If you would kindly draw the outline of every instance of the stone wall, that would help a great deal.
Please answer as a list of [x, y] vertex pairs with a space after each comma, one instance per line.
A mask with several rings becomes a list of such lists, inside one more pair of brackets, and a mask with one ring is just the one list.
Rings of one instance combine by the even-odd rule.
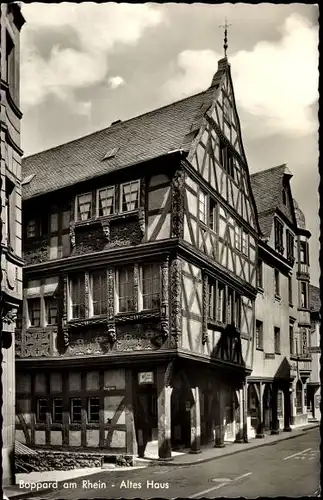
[[67, 470], [70, 470], [78, 468], [97, 467], [101, 467], [103, 463], [103, 455], [84, 453], [75, 453], [53, 452], [47, 451], [49, 452], [41, 452], [35, 455], [28, 454], [16, 456], [15, 461], [15, 474], [36, 471]]

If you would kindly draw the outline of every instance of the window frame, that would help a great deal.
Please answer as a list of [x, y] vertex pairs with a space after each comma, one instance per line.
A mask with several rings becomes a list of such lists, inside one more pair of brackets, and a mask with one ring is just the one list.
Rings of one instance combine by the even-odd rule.
[[[69, 306], [70, 304], [69, 311], [69, 319], [71, 320], [84, 319], [86, 318], [85, 297], [85, 273], [81, 274], [80, 274], [69, 276]], [[82, 304], [81, 301], [81, 297], [79, 297], [79, 301], [78, 303], [74, 303], [73, 298], [73, 291], [74, 287], [73, 282], [76, 278], [77, 279], [79, 283], [82, 279], [83, 281], [83, 286], [84, 290], [83, 291], [84, 301], [83, 305], [84, 309], [84, 315], [80, 315], [76, 316], [74, 314], [74, 307], [77, 306], [81, 309]]]
[[[93, 217], [93, 193], [94, 192], [90, 191], [89, 192], [81, 193], [76, 195], [75, 200], [75, 212], [76, 216], [75, 218], [76, 222], [86, 222], [92, 219]], [[89, 215], [86, 219], [82, 219], [80, 210], [79, 209], [80, 205], [79, 204], [79, 198], [82, 197], [86, 196], [89, 195], [90, 197], [90, 204]]]
[[[108, 293], [107, 272], [105, 269], [98, 269], [91, 272], [89, 276], [89, 304], [90, 308], [89, 315], [91, 317], [95, 317], [106, 316], [108, 309]], [[94, 300], [95, 295], [94, 290], [98, 290], [98, 286], [94, 284], [95, 275], [100, 276], [100, 300]], [[99, 306], [100, 312], [95, 314], [95, 310], [94, 304], [96, 304], [99, 303], [100, 307]], [[104, 283], [102, 286], [102, 277]], [[103, 292], [103, 297], [101, 296]]]
[[[207, 215], [208, 200], [208, 196], [203, 189], [200, 188], [198, 192], [198, 198], [197, 215], [197, 219], [205, 225], [207, 224], [208, 214]], [[201, 203], [203, 207], [203, 210], [201, 210]], [[201, 200], [201, 195], [203, 198], [203, 200]], [[203, 218], [201, 216], [202, 214]]]
[[[37, 297], [29, 298], [27, 298], [27, 303], [28, 319], [28, 323], [29, 327], [38, 328], [42, 326], [41, 314], [42, 306], [41, 300], [41, 296]], [[39, 304], [39, 324], [35, 324], [32, 320], [32, 316], [33, 316], [31, 313], [32, 309], [30, 307], [31, 304], [35, 304], [37, 301]]]
[[[81, 424], [82, 422], [82, 411], [83, 407], [82, 402], [82, 398], [80, 397], [73, 397], [71, 398], [70, 399], [70, 420], [72, 424]], [[74, 403], [75, 401], [79, 401], [80, 403], [80, 420], [75, 420], [74, 415]]]
[[[141, 301], [141, 305], [140, 309], [144, 311], [151, 310], [155, 310], [160, 308], [161, 302], [161, 271], [160, 264], [155, 262], [148, 262], [140, 266], [140, 283]], [[155, 290], [156, 282], [158, 283], [157, 292], [151, 293], [145, 293], [144, 290], [145, 284], [147, 281], [151, 281], [151, 290]], [[152, 276], [148, 279], [144, 277], [145, 268], [147, 269], [148, 267], [156, 271], [155, 276], [152, 272]], [[145, 298], [151, 299], [151, 303], [145, 303]], [[157, 301], [157, 306], [153, 304], [154, 300]], [[150, 305], [150, 307], [146, 306]]]
[[289, 342], [290, 354], [291, 356], [295, 355], [295, 348], [294, 344], [295, 338], [294, 329], [294, 325], [293, 323], [289, 323]]
[[[116, 186], [114, 185], [108, 185], [110, 186], [103, 187], [96, 190], [96, 208], [95, 206], [96, 217], [99, 218], [104, 217], [108, 217], [115, 214], [116, 212]], [[112, 212], [108, 214], [104, 214], [100, 215], [100, 192], [110, 190], [108, 189], [113, 189], [113, 195]]]
[[[120, 184], [119, 189], [120, 194], [119, 207], [120, 213], [130, 213], [135, 211], [139, 209], [140, 205], [140, 185], [141, 187], [140, 179], [136, 179], [136, 180], [125, 182]], [[123, 190], [124, 186], [128, 185], [132, 185], [134, 184], [138, 184], [138, 190], [137, 205], [134, 209], [128, 210], [123, 210]], [[132, 192], [130, 189], [130, 193], [132, 194]]]
[[[305, 281], [300, 281], [300, 293], [299, 308], [304, 309], [308, 309], [308, 294], [309, 296], [308, 289], [308, 283]], [[302, 290], [304, 286], [304, 305], [302, 302], [302, 297], [303, 295]]]
[[280, 292], [280, 271], [276, 268], [274, 268], [274, 291], [275, 297], [281, 297]]
[[[88, 410], [87, 414], [88, 418], [88, 423], [99, 424], [100, 422], [100, 401], [100, 397], [98, 396], [89, 396], [88, 399], [87, 404], [88, 402]], [[94, 400], [94, 399], [98, 401], [98, 418], [99, 419], [95, 420], [92, 418], [91, 401]]]
[[[122, 268], [118, 268], [116, 271], [116, 279], [117, 301], [117, 309], [118, 313], [132, 313], [137, 312], [135, 306], [135, 289], [134, 285], [135, 281], [135, 276], [134, 265], [127, 265]], [[125, 269], [129, 269], [128, 270], [132, 269], [132, 280], [133, 286], [132, 295], [127, 295], [121, 296], [120, 291], [120, 287], [121, 283], [120, 276], [121, 272], [125, 270]], [[132, 308], [128, 308], [125, 310], [121, 310], [120, 304], [122, 299], [124, 300], [128, 298], [128, 302], [131, 298], [132, 296]], [[129, 280], [124, 283], [128, 284], [132, 282]]]
[[[263, 321], [259, 320], [256, 320], [255, 339], [256, 343], [255, 341], [256, 349], [258, 350], [262, 350], [262, 352], [264, 348], [263, 343]], [[259, 329], [256, 328], [259, 327]]]
[[[39, 423], [43, 424], [47, 422], [48, 404], [48, 400], [45, 398], [37, 398], [36, 407], [36, 422]], [[45, 415], [44, 420], [40, 419], [40, 402], [44, 402], [45, 404]]]
[[[63, 398], [58, 397], [54, 397], [52, 401], [52, 423], [56, 423], [61, 424], [63, 423], [63, 414], [64, 410], [63, 405]], [[55, 404], [58, 401], [62, 402], [61, 403], [61, 420], [57, 419], [57, 410]]]
[[284, 254], [284, 224], [276, 217], [274, 220], [274, 232], [275, 246], [275, 250], [282, 255]]
[[275, 354], [281, 354], [281, 332], [280, 328], [275, 326], [274, 329], [274, 350]]
[[258, 288], [262, 290], [264, 289], [263, 274], [263, 267], [264, 263], [263, 259], [262, 259], [258, 257], [257, 262], [256, 272], [257, 284], [257, 288]]
[[[44, 300], [45, 320], [45, 326], [56, 326], [58, 323], [58, 303], [57, 299], [54, 298], [54, 296], [44, 296]], [[49, 322], [49, 308], [50, 302], [55, 302], [56, 304], [56, 320], [53, 324], [53, 322]]]

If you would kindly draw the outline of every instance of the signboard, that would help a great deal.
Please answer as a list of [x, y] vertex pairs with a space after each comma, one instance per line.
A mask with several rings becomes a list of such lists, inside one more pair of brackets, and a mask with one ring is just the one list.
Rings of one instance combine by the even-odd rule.
[[320, 347], [309, 347], [308, 350], [308, 352], [313, 353], [320, 353], [321, 351]]
[[153, 372], [142, 372], [138, 374], [138, 381], [140, 385], [143, 384], [153, 384], [154, 382], [154, 376]]

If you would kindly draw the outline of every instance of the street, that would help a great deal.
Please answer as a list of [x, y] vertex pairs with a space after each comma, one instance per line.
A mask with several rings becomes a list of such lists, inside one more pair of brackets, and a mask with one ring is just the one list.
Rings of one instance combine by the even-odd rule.
[[295, 438], [281, 441], [275, 444], [236, 454], [194, 466], [154, 466], [135, 470], [112, 472], [104, 471], [91, 476], [73, 481], [74, 485], [66, 484], [64, 489], [58, 490], [34, 498], [55, 499], [128, 498], [200, 498], [233, 497], [257, 497], [288, 496], [293, 497], [318, 495], [320, 476], [320, 461], [319, 450], [320, 436], [319, 429], [315, 428]]

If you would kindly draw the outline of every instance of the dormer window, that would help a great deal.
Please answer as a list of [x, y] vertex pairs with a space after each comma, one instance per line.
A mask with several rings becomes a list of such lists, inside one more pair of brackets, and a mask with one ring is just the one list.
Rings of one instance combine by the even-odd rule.
[[76, 206], [77, 220], [81, 221], [85, 221], [91, 218], [92, 214], [92, 193], [85, 193], [87, 194], [78, 195], [76, 199]]
[[283, 241], [283, 224], [277, 219], [276, 218], [274, 222], [275, 230], [275, 249], [281, 254], [285, 253], [284, 252]]
[[286, 188], [284, 188], [282, 192], [282, 197], [283, 203], [286, 207], [287, 203], [287, 197]]
[[138, 209], [139, 205], [139, 180], [127, 183], [121, 184], [121, 212], [127, 212], [132, 211]]

